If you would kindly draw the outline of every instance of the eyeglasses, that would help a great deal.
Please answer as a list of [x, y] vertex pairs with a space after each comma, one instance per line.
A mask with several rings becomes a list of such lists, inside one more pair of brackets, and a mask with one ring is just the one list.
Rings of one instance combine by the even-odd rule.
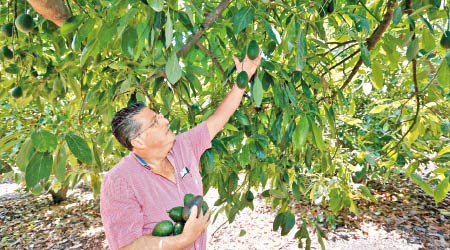
[[145, 129], [138, 133], [134, 138], [136, 138], [143, 134], [144, 132], [158, 124], [159, 120], [162, 116], [161, 114], [156, 114], [155, 118], [153, 120], [149, 126]]

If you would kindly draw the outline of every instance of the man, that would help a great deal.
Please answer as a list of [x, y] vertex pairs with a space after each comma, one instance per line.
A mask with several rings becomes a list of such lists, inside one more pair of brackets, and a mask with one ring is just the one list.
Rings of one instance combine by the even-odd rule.
[[[201, 156], [205, 150], [211, 147], [211, 141], [227, 122], [238, 107], [245, 92], [234, 84], [233, 88], [224, 99], [215, 112], [208, 119], [187, 132], [175, 136], [169, 128], [169, 121], [140, 103], [132, 105], [117, 112], [112, 122], [112, 131], [117, 140], [131, 152], [110, 170], [105, 176], [102, 183], [100, 199], [100, 210], [107, 240], [111, 249], [206, 249], [206, 229], [209, 223], [210, 211], [196, 218], [197, 206], [192, 209], [191, 215], [185, 224], [183, 233], [175, 236], [159, 237], [151, 235], [154, 225], [163, 220], [171, 220], [166, 211], [174, 207], [183, 205], [184, 194], [189, 193], [196, 195], [203, 195], [203, 187], [198, 165]], [[245, 70], [250, 78], [254, 75], [262, 57], [259, 56], [252, 61], [247, 57], [241, 62], [233, 56], [237, 72]]]

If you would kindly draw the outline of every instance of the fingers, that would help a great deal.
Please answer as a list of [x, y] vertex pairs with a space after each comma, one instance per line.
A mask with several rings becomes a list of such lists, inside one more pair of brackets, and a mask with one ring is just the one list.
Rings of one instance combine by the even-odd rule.
[[232, 57], [235, 63], [236, 69], [238, 72], [241, 71], [242, 71], [242, 64], [236, 56], [234, 56]]
[[191, 209], [191, 212], [188, 220], [195, 219], [197, 216], [197, 212], [198, 208], [197, 206], [193, 206]]

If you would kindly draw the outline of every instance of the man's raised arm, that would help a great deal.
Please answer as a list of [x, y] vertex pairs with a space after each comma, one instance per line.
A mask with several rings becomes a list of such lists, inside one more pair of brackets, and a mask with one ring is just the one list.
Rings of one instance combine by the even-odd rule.
[[[206, 121], [208, 128], [211, 141], [217, 133], [221, 131], [230, 118], [239, 106], [242, 98], [246, 90], [238, 87], [235, 83], [230, 91], [213, 114]], [[243, 70], [247, 72], [249, 79], [255, 74], [256, 70], [260, 63], [261, 57], [259, 54], [258, 57], [252, 60], [246, 56], [242, 63], [239, 59], [233, 56], [233, 59], [235, 63], [237, 74]]]

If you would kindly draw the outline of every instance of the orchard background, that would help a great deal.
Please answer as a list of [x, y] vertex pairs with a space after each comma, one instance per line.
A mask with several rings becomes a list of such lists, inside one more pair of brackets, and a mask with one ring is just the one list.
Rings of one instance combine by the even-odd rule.
[[[82, 181], [90, 184], [95, 196], [99, 194], [102, 176], [128, 152], [112, 136], [110, 123], [115, 112], [131, 103], [142, 101], [169, 119], [171, 129], [176, 133], [184, 132], [205, 120], [215, 109], [235, 82], [236, 74], [232, 56], [244, 57], [250, 40], [255, 40], [260, 47], [263, 60], [239, 108], [202, 158], [201, 167], [205, 193], [211, 188], [218, 189], [219, 198], [214, 204], [217, 214], [224, 213], [231, 224], [242, 209], [253, 206], [251, 190], [262, 190], [262, 197], [278, 211], [273, 224], [274, 231], [281, 227], [281, 235], [289, 234], [298, 218], [304, 223], [294, 236], [307, 247], [311, 241], [306, 225], [315, 226], [319, 243], [324, 236], [315, 219], [293, 209], [293, 202], [305, 201], [324, 214], [328, 223], [333, 226], [335, 216], [345, 210], [358, 215], [358, 201], [377, 202], [368, 183], [372, 181], [383, 183], [395, 174], [402, 173], [439, 204], [450, 190], [450, 55], [449, 6], [446, 0], [323, 0], [199, 1], [149, 0], [49, 1], [51, 9], [40, 0], [3, 1], [0, 5], [1, 45], [0, 58], [0, 169], [1, 179], [13, 179], [27, 191], [37, 195], [51, 193], [55, 203], [64, 200], [68, 191]], [[26, 21], [16, 21], [24, 13], [33, 19], [28, 31]]]

